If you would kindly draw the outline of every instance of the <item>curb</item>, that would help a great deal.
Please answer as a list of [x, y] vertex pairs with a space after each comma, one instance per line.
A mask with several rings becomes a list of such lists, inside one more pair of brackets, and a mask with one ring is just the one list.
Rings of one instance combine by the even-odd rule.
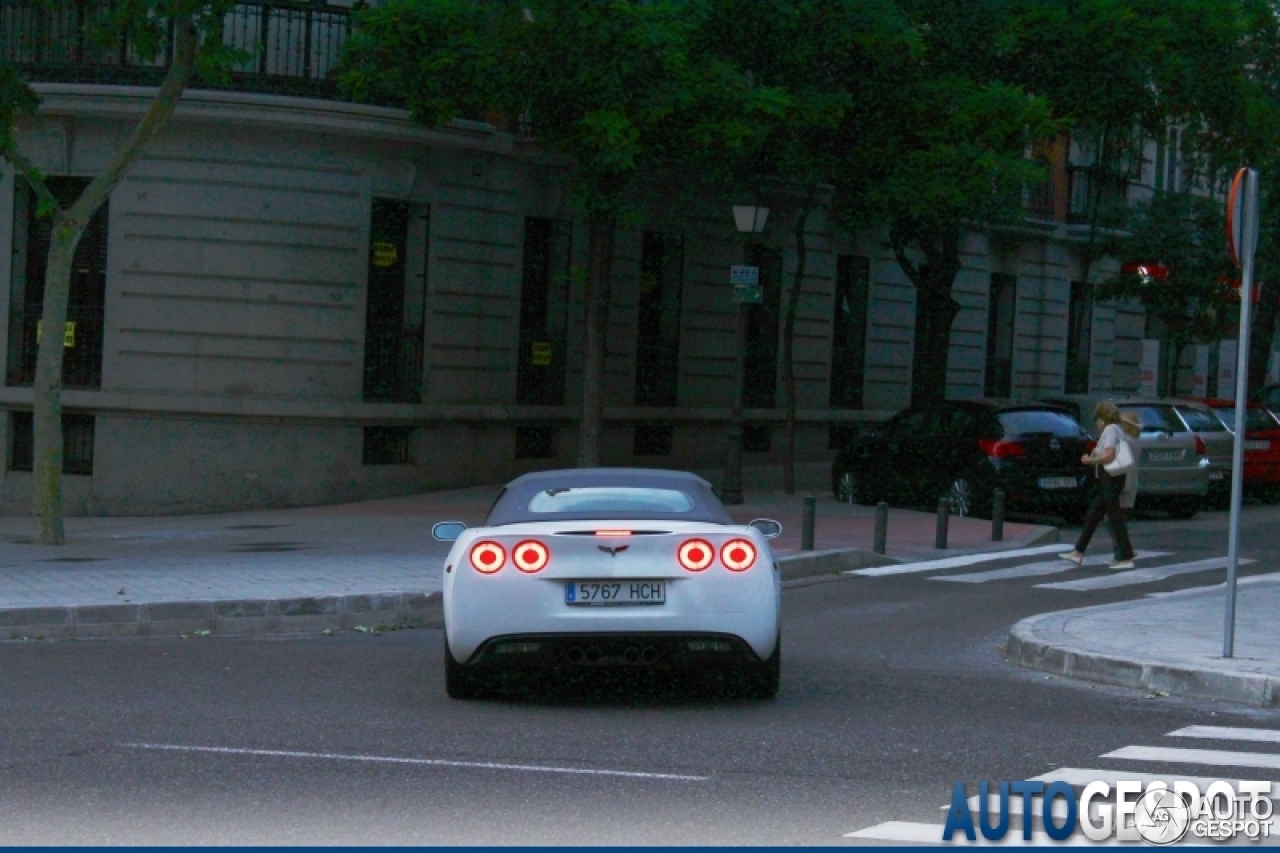
[[1006, 645], [1006, 653], [1016, 664], [1073, 678], [1124, 687], [1193, 697], [1219, 699], [1264, 708], [1280, 707], [1280, 678], [1264, 675], [1222, 672], [1107, 655], [1064, 645], [1055, 645], [1041, 636], [1037, 630], [1050, 621], [1063, 621], [1072, 610], [1029, 617], [1012, 626]]
[[786, 581], [828, 574], [837, 575], [847, 570], [895, 564], [900, 560], [857, 548], [804, 552], [793, 552], [777, 558], [781, 580]]
[[167, 636], [208, 632], [222, 636], [244, 636], [306, 633], [367, 627], [374, 630], [397, 627], [439, 627], [443, 625], [441, 593], [383, 593], [274, 599], [165, 602], [132, 604], [36, 607], [0, 610], [0, 639], [95, 639], [125, 637]]

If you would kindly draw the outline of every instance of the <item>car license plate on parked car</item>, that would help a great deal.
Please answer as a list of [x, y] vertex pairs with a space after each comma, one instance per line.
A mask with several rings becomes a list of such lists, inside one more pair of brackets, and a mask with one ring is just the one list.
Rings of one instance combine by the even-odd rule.
[[1226, 472], [1222, 471], [1211, 471], [1209, 475], [1209, 481], [1221, 481], [1226, 479]]
[[593, 581], [577, 582], [571, 581], [566, 584], [566, 603], [572, 605], [616, 605], [645, 604], [660, 605], [665, 603], [665, 582], [652, 580], [623, 580], [621, 581]]
[[1244, 443], [1244, 450], [1253, 451], [1265, 451], [1270, 450], [1270, 441], [1266, 440], [1246, 440]]
[[1041, 477], [1038, 481], [1039, 487], [1043, 489], [1063, 489], [1076, 488], [1079, 482], [1073, 477]]
[[1155, 462], [1180, 461], [1184, 458], [1185, 450], [1156, 450], [1148, 451], [1146, 455], [1147, 460]]

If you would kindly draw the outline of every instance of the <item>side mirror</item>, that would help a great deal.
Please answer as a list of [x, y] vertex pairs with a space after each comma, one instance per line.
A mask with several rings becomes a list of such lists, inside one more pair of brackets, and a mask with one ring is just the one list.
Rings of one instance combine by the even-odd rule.
[[440, 541], [449, 542], [456, 541], [467, 528], [465, 524], [460, 522], [441, 522], [434, 525], [432, 529], [432, 535], [435, 540]]
[[750, 522], [748, 526], [755, 528], [766, 538], [770, 539], [778, 537], [782, 532], [783, 528], [781, 524], [775, 520], [765, 519], [755, 519]]

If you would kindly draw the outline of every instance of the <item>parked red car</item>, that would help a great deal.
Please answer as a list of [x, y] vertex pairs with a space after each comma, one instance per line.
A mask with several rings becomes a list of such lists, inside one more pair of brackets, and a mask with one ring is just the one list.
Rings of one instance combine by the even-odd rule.
[[[1274, 494], [1280, 486], [1280, 422], [1263, 404], [1254, 402], [1247, 405], [1246, 413], [1244, 455], [1244, 486], [1264, 489]], [[1211, 408], [1227, 428], [1235, 432], [1235, 404], [1234, 400], [1215, 398], [1201, 398], [1203, 402]]]

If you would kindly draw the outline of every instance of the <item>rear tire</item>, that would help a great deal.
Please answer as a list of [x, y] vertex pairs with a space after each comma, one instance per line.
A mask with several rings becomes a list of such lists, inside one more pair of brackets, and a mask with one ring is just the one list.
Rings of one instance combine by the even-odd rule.
[[1172, 499], [1165, 507], [1167, 513], [1171, 518], [1179, 520], [1186, 520], [1192, 518], [1199, 512], [1201, 505], [1201, 499], [1198, 497]]
[[838, 502], [850, 504], [866, 504], [865, 489], [860, 482], [860, 478], [851, 469], [846, 469], [838, 474], [833, 485], [833, 494]]
[[484, 679], [456, 661], [451, 653], [446, 635], [444, 646], [444, 664], [446, 693], [451, 699], [464, 700], [470, 700], [480, 698], [484, 693]]

